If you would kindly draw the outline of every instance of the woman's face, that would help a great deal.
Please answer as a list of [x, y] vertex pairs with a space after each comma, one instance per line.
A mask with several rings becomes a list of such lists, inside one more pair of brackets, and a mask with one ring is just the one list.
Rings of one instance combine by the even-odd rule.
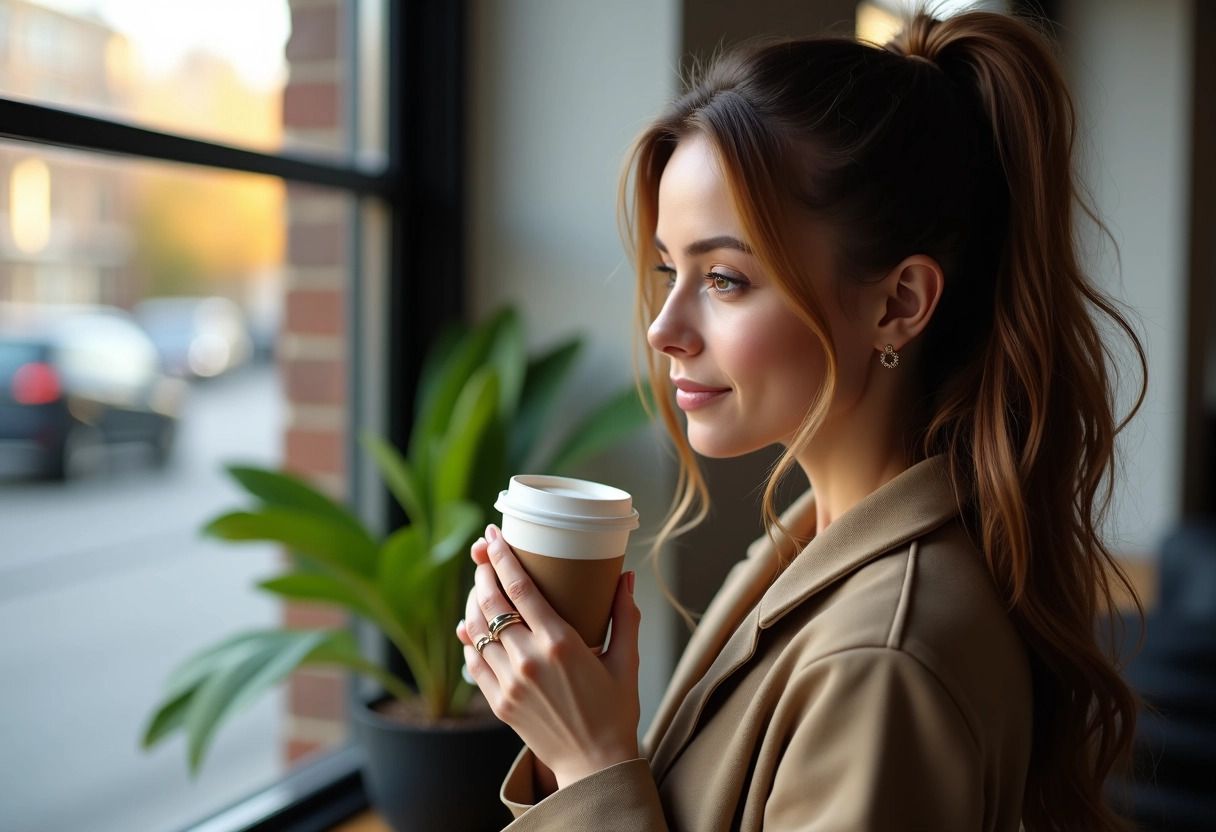
[[[669, 287], [663, 306], [647, 332], [649, 344], [669, 357], [669, 374], [677, 389], [677, 404], [686, 412], [688, 439], [694, 450], [707, 457], [734, 457], [777, 443], [787, 443], [801, 425], [823, 382], [825, 361], [819, 341], [790, 308], [777, 286], [750, 253], [714, 152], [704, 138], [691, 137], [678, 144], [660, 179], [656, 241], [662, 259], [655, 278]], [[799, 249], [808, 257], [814, 280], [830, 280], [827, 251], [809, 241]]]

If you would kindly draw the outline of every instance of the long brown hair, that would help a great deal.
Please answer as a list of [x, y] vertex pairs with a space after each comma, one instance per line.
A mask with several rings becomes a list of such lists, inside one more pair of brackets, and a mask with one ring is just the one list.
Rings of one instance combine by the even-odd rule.
[[[916, 367], [919, 394], [903, 437], [909, 462], [945, 453], [966, 526], [1030, 651], [1035, 731], [1022, 815], [1027, 830], [1115, 830], [1127, 825], [1103, 800], [1104, 782], [1129, 762], [1137, 702], [1095, 634], [1096, 618], [1113, 606], [1113, 587], [1120, 584], [1140, 608], [1134, 589], [1099, 536], [1115, 479], [1115, 437], [1143, 402], [1147, 372], [1144, 350], [1128, 319], [1081, 268], [1073, 234], [1078, 209], [1105, 232], [1072, 168], [1076, 112], [1050, 39], [1026, 20], [978, 11], [939, 21], [922, 10], [907, 18], [904, 30], [883, 48], [834, 36], [755, 43], [717, 58], [636, 142], [621, 183], [622, 225], [638, 272], [637, 323], [643, 333], [662, 305], [654, 244], [659, 179], [678, 142], [695, 134], [706, 138], [719, 156], [744, 232], [761, 265], [822, 344], [827, 366], [822, 392], [766, 482], [763, 513], [771, 535], [781, 531], [773, 506], [775, 489], [826, 418], [837, 379], [835, 352], [825, 316], [789, 240], [797, 218], [811, 217], [832, 230], [834, 266], [843, 280], [879, 280], [911, 253], [932, 256], [946, 275], [945, 291], [920, 344]], [[648, 351], [645, 364], [659, 414], [675, 445], [681, 468], [676, 495], [660, 543], [704, 519], [708, 492], [668, 394], [662, 356]], [[1131, 413], [1116, 425], [1114, 357], [1099, 333], [1102, 319], [1129, 338], [1140, 360], [1141, 390]]]

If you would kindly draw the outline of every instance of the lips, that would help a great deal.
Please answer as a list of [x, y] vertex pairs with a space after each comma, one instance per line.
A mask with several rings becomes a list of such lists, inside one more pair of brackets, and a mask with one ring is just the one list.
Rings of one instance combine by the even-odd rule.
[[701, 384], [684, 378], [673, 378], [672, 382], [677, 389], [676, 396], [677, 405], [684, 411], [694, 410], [716, 402], [730, 392], [730, 388], [715, 387]]

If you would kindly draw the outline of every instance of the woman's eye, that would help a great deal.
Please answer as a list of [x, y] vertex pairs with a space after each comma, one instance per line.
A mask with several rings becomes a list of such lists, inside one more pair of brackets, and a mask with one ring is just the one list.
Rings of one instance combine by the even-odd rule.
[[676, 276], [676, 270], [672, 267], [661, 264], [656, 266], [653, 270], [666, 276], [665, 286], [669, 289], [674, 287]]
[[746, 279], [732, 277], [716, 272], [710, 272], [705, 275], [705, 279], [709, 282], [714, 291], [720, 296], [735, 294], [751, 285]]

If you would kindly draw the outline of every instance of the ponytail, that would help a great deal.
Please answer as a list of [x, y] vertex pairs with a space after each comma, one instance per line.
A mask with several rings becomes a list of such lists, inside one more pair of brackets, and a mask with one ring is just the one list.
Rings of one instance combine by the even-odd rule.
[[[1007, 234], [995, 277], [992, 331], [978, 371], [942, 400], [923, 437], [924, 451], [947, 448], [956, 481], [971, 484], [973, 528], [990, 570], [1033, 654], [1035, 739], [1023, 817], [1027, 830], [1123, 829], [1127, 826], [1103, 801], [1103, 786], [1111, 772], [1127, 773], [1136, 717], [1136, 700], [1093, 635], [1097, 616], [1114, 608], [1112, 584], [1121, 584], [1144, 614], [1130, 582], [1100, 538], [1099, 527], [1109, 508], [1114, 471], [1114, 438], [1144, 401], [1144, 384], [1130, 416], [1114, 425], [1114, 398], [1109, 369], [1115, 362], [1091, 314], [1104, 315], [1128, 336], [1147, 375], [1144, 350], [1128, 321], [1082, 272], [1073, 243], [1074, 201], [1095, 223], [1102, 224], [1081, 199], [1071, 171], [1076, 112], [1056, 60], [1041, 37], [1025, 23], [997, 14], [970, 14], [939, 22], [921, 13], [886, 48], [904, 56], [920, 56], [937, 65], [948, 78], [975, 91], [990, 124], [1009, 199]], [[969, 435], [966, 447], [951, 440]]]

